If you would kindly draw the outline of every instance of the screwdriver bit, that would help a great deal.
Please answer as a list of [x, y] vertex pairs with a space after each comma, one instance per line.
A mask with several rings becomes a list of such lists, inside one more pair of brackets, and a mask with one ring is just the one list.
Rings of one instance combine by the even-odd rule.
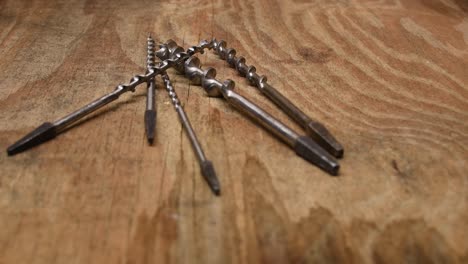
[[178, 97], [169, 77], [165, 71], [161, 76], [171, 101], [178, 115], [180, 121], [187, 134], [197, 158], [199, 163], [202, 174], [212, 191], [216, 195], [220, 195], [220, 185], [213, 166], [212, 162], [207, 159], [201, 146], [192, 127], [190, 122], [184, 110], [179, 101]]
[[[154, 139], [155, 135], [156, 119], [157, 114], [155, 104], [155, 92], [156, 94], [155, 85], [155, 81], [153, 76], [147, 84], [147, 88], [146, 107], [144, 118], [145, 124], [145, 130], [147, 138], [149, 144], [153, 144]], [[146, 65], [147, 69], [146, 74], [153, 67], [155, 66], [155, 43], [153, 39], [149, 33], [147, 40], [147, 60]]]
[[120, 97], [123, 93], [130, 91], [134, 92], [136, 87], [140, 84], [147, 83], [150, 79], [172, 67], [177, 66], [187, 58], [198, 52], [204, 53], [203, 51], [210, 42], [202, 41], [199, 45], [189, 48], [187, 52], [182, 52], [170, 59], [162, 61], [156, 66], [151, 69], [144, 75], [137, 75], [132, 78], [128, 84], [122, 84], [117, 86], [114, 91], [101, 97], [70, 114], [54, 122], [46, 122], [7, 148], [7, 155], [13, 155], [40, 144], [55, 137], [76, 121], [115, 100]]
[[[222, 83], [216, 79], [216, 71], [213, 67], [205, 70], [200, 69], [200, 61], [197, 57], [193, 56], [185, 60], [183, 73], [196, 84], [200, 84], [208, 95], [214, 97], [223, 97], [233, 106], [241, 112], [246, 114], [265, 128], [295, 150], [296, 154], [319, 167], [332, 175], [338, 175], [339, 165], [337, 160], [312, 140], [305, 136], [301, 136], [249, 100], [238, 94], [233, 90], [235, 83], [229, 79]], [[180, 49], [168, 46], [168, 44], [171, 40], [165, 44], [160, 45], [160, 50], [155, 54], [161, 59], [167, 59], [177, 55]], [[174, 68], [179, 69], [179, 67]]]

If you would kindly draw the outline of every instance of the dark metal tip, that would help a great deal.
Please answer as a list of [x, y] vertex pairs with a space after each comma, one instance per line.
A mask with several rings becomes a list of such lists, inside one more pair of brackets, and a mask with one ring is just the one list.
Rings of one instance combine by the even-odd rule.
[[307, 126], [306, 130], [309, 135], [315, 140], [316, 140], [318, 144], [331, 154], [337, 158], [343, 157], [344, 151], [342, 146], [324, 126], [320, 123], [311, 120]]
[[7, 149], [7, 153], [9, 156], [14, 155], [35, 146], [40, 144], [55, 137], [57, 133], [53, 124], [48, 122], [46, 122], [22, 138], [12, 145]]
[[144, 118], [145, 120], [145, 130], [148, 142], [150, 143], [148, 144], [153, 144], [154, 139], [155, 135], [156, 119], [156, 111], [154, 110], [147, 110], [146, 109]]
[[213, 165], [211, 161], [205, 161], [201, 163], [201, 171], [204, 178], [208, 184], [212, 191], [216, 196], [219, 196], [221, 192], [220, 187], [220, 185], [214, 169]]
[[154, 141], [154, 137], [147, 137], [147, 140], [150, 145], [153, 145]]
[[295, 150], [298, 155], [332, 175], [337, 176], [340, 166], [337, 160], [322, 148], [310, 138], [305, 136], [300, 136], [296, 142]]

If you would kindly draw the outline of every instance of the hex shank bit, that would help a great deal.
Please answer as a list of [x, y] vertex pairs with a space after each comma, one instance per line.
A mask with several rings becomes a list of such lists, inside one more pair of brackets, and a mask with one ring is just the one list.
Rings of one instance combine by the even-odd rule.
[[343, 147], [323, 125], [309, 117], [276, 89], [267, 83], [267, 79], [266, 76], [261, 76], [256, 73], [256, 68], [253, 66], [248, 66], [244, 57], [236, 57], [236, 50], [232, 48], [226, 48], [226, 42], [222, 40], [218, 41], [213, 38], [213, 48], [220, 58], [226, 61], [229, 65], [237, 70], [241, 76], [243, 76], [249, 80], [250, 84], [255, 86], [265, 95], [281, 109], [301, 126], [306, 130], [306, 132], [324, 148], [333, 155], [339, 158], [343, 156]]
[[[339, 169], [339, 165], [335, 158], [328, 153], [307, 136], [301, 136], [275, 118], [252, 102], [233, 91], [235, 84], [232, 80], [227, 80], [223, 83], [215, 79], [216, 71], [214, 68], [208, 68], [205, 70], [200, 69], [200, 60], [196, 57], [191, 57], [184, 62], [184, 72], [186, 76], [194, 82], [201, 85], [209, 96], [217, 97], [222, 96], [233, 106], [240, 111], [244, 113], [295, 150], [296, 154], [302, 157], [308, 161], [318, 166], [332, 175], [337, 175]], [[173, 56], [177, 54], [172, 54], [167, 46], [160, 45], [161, 49], [155, 54], [163, 60], [165, 56]]]
[[156, 66], [151, 69], [144, 75], [136, 75], [131, 79], [129, 84], [122, 84], [117, 86], [114, 91], [97, 99], [80, 109], [54, 122], [46, 122], [16, 142], [7, 149], [7, 154], [12, 155], [16, 154], [53, 138], [67, 127], [78, 120], [117, 99], [122, 94], [129, 91], [135, 91], [136, 86], [142, 83], [148, 82], [150, 79], [172, 67], [176, 66], [187, 58], [198, 52], [203, 52], [207, 45], [211, 45], [209, 42], [203, 41], [197, 46], [193, 46], [187, 50], [189, 51], [180, 53], [172, 58], [161, 62]]
[[182, 106], [181, 105], [175, 90], [173, 87], [169, 77], [166, 72], [161, 75], [167, 91], [171, 101], [178, 115], [180, 121], [189, 139], [196, 156], [200, 165], [200, 168], [203, 176], [206, 181], [215, 195], [220, 195], [220, 185], [213, 166], [212, 162], [207, 159], [201, 146], [192, 127], [190, 122]]
[[[145, 130], [147, 139], [149, 144], [153, 143], [155, 135], [156, 119], [157, 114], [155, 104], [155, 92], [156, 94], [155, 86], [155, 82], [154, 77], [148, 81], [147, 86], [146, 108], [144, 117], [145, 125]], [[155, 66], [155, 43], [153, 39], [149, 33], [147, 40], [147, 62], [146, 60], [147, 74], [149, 70]]]

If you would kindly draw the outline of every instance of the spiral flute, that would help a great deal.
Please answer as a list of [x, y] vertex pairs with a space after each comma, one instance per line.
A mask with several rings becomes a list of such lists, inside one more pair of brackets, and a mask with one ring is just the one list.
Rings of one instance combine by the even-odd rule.
[[[308, 161], [318, 166], [332, 175], [337, 175], [339, 169], [339, 165], [335, 158], [323, 149], [307, 136], [301, 136], [252, 102], [235, 92], [234, 89], [235, 84], [232, 80], [228, 80], [221, 82], [216, 79], [216, 71], [213, 67], [202, 70], [200, 66], [200, 61], [197, 57], [193, 56], [185, 61], [182, 72], [190, 79], [194, 82], [201, 85], [209, 96], [222, 96], [233, 106], [240, 111], [246, 114], [288, 145], [295, 150], [296, 154], [302, 157]], [[166, 59], [178, 56], [182, 51], [173, 45], [168, 45], [171, 41], [160, 46], [161, 49], [155, 54], [161, 59]], [[177, 70], [181, 67], [175, 67]]]
[[[267, 83], [267, 77], [262, 75], [257, 75], [255, 66], [247, 66], [245, 57], [236, 57], [236, 49], [228, 48], [226, 42], [222, 40], [218, 41], [216, 39], [212, 39], [206, 47], [208, 49], [213, 49], [221, 59], [225, 60], [229, 65], [237, 70], [240, 75], [248, 79], [251, 85], [255, 86], [290, 117], [305, 129], [306, 133], [319, 143], [324, 148], [335, 157], [340, 158], [343, 156], [344, 150], [342, 146], [326, 128], [324, 125], [312, 119], [302, 111], [276, 89]], [[166, 44], [166, 48], [162, 51], [157, 52], [169, 52], [176, 53], [183, 50], [177, 43], [170, 39]], [[174, 68], [180, 71], [182, 66], [180, 64]]]
[[[148, 142], [152, 144], [155, 136], [156, 118], [157, 114], [155, 104], [155, 81], [153, 76], [147, 84], [147, 88], [146, 107], [144, 118], [145, 124], [145, 130]], [[153, 39], [149, 33], [147, 40], [147, 62], [146, 60], [147, 74], [155, 65], [155, 43]]]
[[217, 41], [213, 38], [213, 48], [220, 58], [224, 60], [232, 67], [236, 69], [239, 73], [241, 75], [248, 79], [251, 84], [255, 86], [265, 95], [289, 116], [305, 129], [307, 134], [317, 141], [320, 145], [333, 155], [338, 158], [342, 157], [344, 151], [342, 146], [322, 124], [309, 117], [276, 89], [267, 83], [267, 79], [266, 76], [261, 76], [256, 73], [256, 68], [253, 66], [247, 66], [245, 57], [236, 57], [236, 50], [232, 48], [227, 48], [227, 43], [223, 40]]
[[220, 185], [213, 166], [212, 162], [207, 159], [201, 146], [192, 127], [190, 122], [182, 106], [181, 105], [175, 90], [172, 85], [169, 76], [165, 72], [161, 74], [165, 87], [172, 103], [187, 134], [199, 163], [202, 174], [204, 178], [208, 184], [215, 195], [220, 195]]
[[56, 137], [61, 132], [66, 128], [78, 120], [117, 99], [124, 93], [130, 91], [134, 92], [136, 87], [140, 84], [147, 82], [152, 78], [172, 67], [175, 67], [195, 53], [203, 52], [211, 42], [203, 41], [197, 46], [193, 46], [186, 51], [188, 52], [182, 52], [170, 59], [162, 61], [152, 68], [148, 70], [146, 74], [142, 75], [135, 75], [128, 84], [121, 84], [116, 87], [114, 91], [103, 96], [95, 100], [87, 105], [64, 117], [54, 122], [46, 122], [41, 125], [9, 147], [8, 146], [7, 153], [9, 155], [13, 155], [18, 153]]

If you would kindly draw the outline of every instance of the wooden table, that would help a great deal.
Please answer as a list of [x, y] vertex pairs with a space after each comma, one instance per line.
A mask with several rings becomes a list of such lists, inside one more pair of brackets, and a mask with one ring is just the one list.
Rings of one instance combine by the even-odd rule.
[[[15, 156], [0, 155], [0, 263], [400, 263], [468, 263], [468, 4], [466, 0], [312, 1], [157, 1], [33, 1], [1, 0], [0, 8], [0, 147], [4, 149], [42, 122], [56, 120], [127, 81], [135, 74], [144, 72], [147, 34], [151, 31], [159, 42], [172, 38], [187, 47], [212, 36], [224, 39], [261, 72], [269, 77], [269, 82], [312, 116], [325, 124], [346, 147], [340, 177], [331, 177], [295, 155], [290, 149], [221, 100], [205, 96], [203, 90], [171, 71], [178, 93], [209, 158], [214, 161], [222, 186], [222, 197], [214, 197], [201, 177], [195, 158], [160, 81], [157, 96], [157, 139], [153, 147], [147, 145], [144, 133], [145, 86], [124, 96], [53, 140]], [[203, 65], [217, 67], [219, 79], [231, 78], [236, 81], [238, 91], [297, 130], [296, 125], [215, 55], [201, 55]]]

